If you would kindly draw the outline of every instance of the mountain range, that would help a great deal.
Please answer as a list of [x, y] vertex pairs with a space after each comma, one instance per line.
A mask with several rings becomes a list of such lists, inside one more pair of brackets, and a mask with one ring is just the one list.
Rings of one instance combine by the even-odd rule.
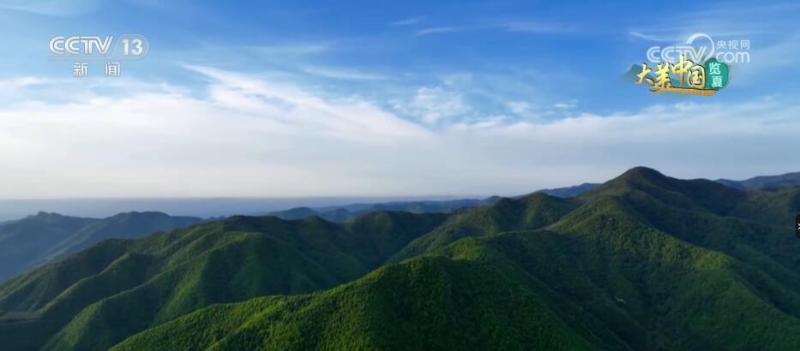
[[184, 227], [200, 222], [200, 218], [186, 217], [174, 217], [155, 212], [138, 212], [122, 213], [108, 218], [100, 219], [72, 217], [51, 213], [42, 212], [19, 220], [0, 223], [0, 282], [32, 268], [55, 259], [84, 249], [106, 239], [115, 238], [136, 238], [159, 231]]
[[317, 216], [329, 221], [336, 222], [345, 222], [362, 215], [374, 212], [389, 211], [416, 213], [450, 213], [462, 209], [474, 207], [492, 203], [498, 200], [500, 197], [491, 197], [483, 199], [466, 199], [431, 201], [403, 201], [368, 204], [356, 204], [340, 206], [330, 206], [315, 208], [303, 207], [299, 207], [281, 211], [276, 211], [266, 214], [289, 220], [300, 219]]
[[[367, 213], [379, 211], [399, 211], [417, 213], [450, 213], [461, 209], [490, 204], [498, 200], [497, 196], [480, 199], [465, 199], [434, 201], [402, 201], [368, 204], [358, 204], [338, 206], [330, 206], [313, 208], [307, 207], [298, 207], [285, 210], [270, 212], [266, 214], [290, 220], [317, 216], [333, 222], [343, 222]], [[725, 179], [714, 180], [724, 185], [741, 190], [759, 190], [800, 185], [800, 172], [771, 176], [759, 176], [740, 181]], [[583, 183], [579, 185], [539, 190], [538, 191], [555, 197], [568, 198], [579, 196], [601, 185], [600, 183]]]
[[800, 186], [745, 191], [707, 180], [679, 180], [639, 166], [574, 198], [559, 198], [540, 192], [517, 198], [502, 198], [485, 205], [443, 213], [371, 212], [339, 224], [315, 216], [289, 221], [272, 216], [253, 217], [237, 216], [131, 240], [111, 239], [20, 276], [0, 286], [0, 345], [13, 350], [203, 350], [350, 350], [371, 349], [416, 350], [500, 349], [507, 350], [800, 350], [800, 242], [793, 234], [793, 219], [800, 207]]
[[[329, 206], [312, 208], [308, 207], [297, 207], [286, 210], [269, 212], [265, 214], [288, 220], [301, 219], [316, 216], [332, 222], [345, 222], [368, 213], [383, 211], [395, 211], [415, 213], [452, 213], [460, 210], [494, 203], [500, 199], [497, 195], [480, 199], [465, 199], [430, 201], [401, 201], [378, 203], [368, 203], [337, 206]], [[565, 198], [575, 197], [600, 185], [596, 183], [584, 183], [579, 185], [559, 188], [545, 189], [537, 191], [556, 197]]]
[[793, 173], [788, 173], [780, 175], [770, 176], [759, 176], [741, 181], [737, 181], [725, 179], [718, 179], [716, 181], [728, 186], [743, 190], [755, 190], [800, 185], [800, 172], [795, 172]]

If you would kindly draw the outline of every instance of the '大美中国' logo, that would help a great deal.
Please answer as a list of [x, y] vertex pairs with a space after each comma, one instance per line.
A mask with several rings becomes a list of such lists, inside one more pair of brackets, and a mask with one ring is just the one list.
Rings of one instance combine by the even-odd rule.
[[647, 61], [639, 65], [634, 65], [630, 72], [636, 84], [646, 84], [651, 92], [658, 93], [670, 92], [686, 94], [710, 96], [727, 86], [730, 79], [730, 65], [734, 63], [750, 63], [750, 40], [723, 40], [715, 41], [710, 35], [703, 33], [694, 33], [681, 45], [659, 46], [653, 46], [648, 49], [646, 55]]

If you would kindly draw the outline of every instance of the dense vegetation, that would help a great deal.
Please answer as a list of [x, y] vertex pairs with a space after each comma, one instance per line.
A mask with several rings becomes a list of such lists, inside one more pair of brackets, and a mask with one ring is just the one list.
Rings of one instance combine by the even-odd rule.
[[109, 240], [62, 261], [44, 266], [0, 286], [0, 330], [0, 345], [8, 345], [15, 349], [34, 349], [44, 346], [50, 349], [106, 349], [126, 336], [196, 309], [215, 303], [237, 301], [261, 295], [301, 293], [327, 288], [363, 275], [380, 265], [387, 257], [411, 240], [437, 226], [446, 216], [436, 214], [374, 213], [345, 224], [334, 224], [315, 217], [299, 221], [286, 221], [273, 217], [234, 217], [181, 230], [156, 234], [137, 240]]
[[736, 181], [725, 179], [720, 179], [716, 181], [728, 186], [743, 190], [756, 190], [771, 189], [790, 186], [800, 186], [800, 172], [794, 172], [781, 175], [769, 176], [759, 176], [741, 181]]
[[495, 202], [499, 198], [495, 197], [483, 199], [468, 199], [433, 201], [409, 201], [391, 202], [371, 204], [356, 204], [341, 206], [332, 206], [316, 208], [302, 207], [298, 207], [282, 211], [278, 211], [267, 213], [270, 215], [289, 220], [301, 219], [316, 216], [332, 222], [344, 222], [355, 219], [360, 216], [376, 212], [385, 212], [389, 211], [396, 212], [423, 213], [451, 213], [462, 209], [475, 207]]
[[50, 264], [0, 286], [0, 343], [13, 349], [90, 350], [114, 349], [225, 350], [456, 350], [460, 349], [547, 350], [799, 350], [800, 342], [800, 241], [793, 236], [792, 219], [800, 207], [800, 187], [745, 191], [705, 180], [677, 180], [645, 168], [636, 168], [575, 198], [563, 199], [540, 193], [447, 214], [373, 213], [338, 225], [315, 217], [290, 222], [271, 217], [237, 217], [136, 240], [110, 240], [58, 263]]
[[102, 219], [80, 218], [43, 212], [20, 220], [0, 223], [0, 282], [37, 266], [68, 254], [78, 252], [106, 239], [115, 238], [134, 238], [160, 231], [184, 227], [200, 222], [199, 218], [169, 216], [163, 213], [149, 212], [140, 213], [136, 212], [120, 214]]

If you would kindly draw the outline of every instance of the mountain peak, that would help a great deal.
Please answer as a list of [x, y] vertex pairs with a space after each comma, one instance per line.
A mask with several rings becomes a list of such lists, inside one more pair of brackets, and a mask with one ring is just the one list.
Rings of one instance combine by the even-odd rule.
[[652, 168], [642, 166], [638, 166], [628, 170], [617, 178], [633, 179], [637, 178], [658, 179], [665, 179], [669, 178], [657, 170]]
[[68, 217], [58, 213], [52, 212], [40, 211], [34, 215], [30, 215], [23, 219], [27, 220], [47, 221], [67, 219]]
[[169, 216], [169, 215], [163, 212], [157, 211], [133, 211], [129, 212], [123, 212], [116, 215], [114, 216]]
[[693, 179], [685, 180], [673, 178], [665, 175], [654, 169], [645, 167], [634, 167], [621, 175], [595, 189], [586, 198], [607, 195], [612, 195], [616, 196], [637, 193], [645, 193], [654, 198], [677, 207], [686, 208], [693, 208], [699, 206], [718, 214], [725, 214], [732, 210], [732, 206], [745, 195], [742, 191], [734, 189], [713, 181], [705, 179]]
[[35, 215], [32, 216], [35, 217], [64, 217], [64, 216], [58, 213], [52, 212], [40, 211]]
[[619, 190], [633, 188], [649, 188], [653, 187], [660, 188], [674, 188], [676, 180], [667, 176], [656, 170], [648, 167], [639, 166], [630, 169], [613, 179], [594, 189], [591, 193], [603, 192], [609, 190]]

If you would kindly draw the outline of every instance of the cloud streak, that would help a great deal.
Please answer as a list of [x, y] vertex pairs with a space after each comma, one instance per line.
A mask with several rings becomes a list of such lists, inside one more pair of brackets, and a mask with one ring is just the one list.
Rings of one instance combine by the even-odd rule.
[[378, 74], [364, 72], [356, 70], [327, 67], [314, 66], [310, 67], [306, 67], [303, 71], [306, 73], [317, 76], [339, 80], [362, 81], [380, 81], [390, 79], [387, 76]]
[[[496, 115], [479, 115], [469, 119], [450, 118], [465, 113], [474, 114], [466, 98], [444, 88], [424, 87], [406, 104], [414, 118], [404, 118], [382, 107], [383, 102], [354, 97], [343, 97], [255, 75], [222, 70], [205, 66], [185, 67], [209, 81], [200, 93], [168, 85], [129, 81], [123, 94], [108, 96], [91, 89], [73, 92], [81, 100], [45, 103], [28, 96], [27, 103], [0, 106], [0, 161], [4, 166], [0, 198], [59, 197], [236, 196], [337, 196], [518, 194], [544, 187], [604, 180], [634, 165], [650, 165], [675, 176], [744, 178], [755, 174], [787, 172], [797, 166], [796, 154], [777, 151], [800, 149], [799, 106], [769, 97], [732, 104], [686, 103], [653, 106], [633, 113], [592, 114], [573, 112], [568, 117], [553, 120], [511, 119]], [[529, 105], [516, 104], [522, 114], [536, 109]]]
[[420, 23], [422, 21], [422, 17], [411, 17], [396, 21], [391, 24], [394, 26], [408, 26]]
[[481, 31], [490, 30], [507, 32], [526, 33], [565, 33], [574, 30], [569, 26], [558, 23], [550, 23], [542, 21], [526, 20], [503, 20], [499, 21], [486, 21], [479, 23], [463, 25], [442, 26], [430, 27], [419, 30], [415, 33], [418, 36], [453, 33], [469, 31]]
[[453, 33], [468, 30], [468, 27], [456, 26], [442, 26], [438, 27], [431, 27], [422, 29], [417, 31], [416, 34], [418, 36], [423, 36], [435, 34]]

